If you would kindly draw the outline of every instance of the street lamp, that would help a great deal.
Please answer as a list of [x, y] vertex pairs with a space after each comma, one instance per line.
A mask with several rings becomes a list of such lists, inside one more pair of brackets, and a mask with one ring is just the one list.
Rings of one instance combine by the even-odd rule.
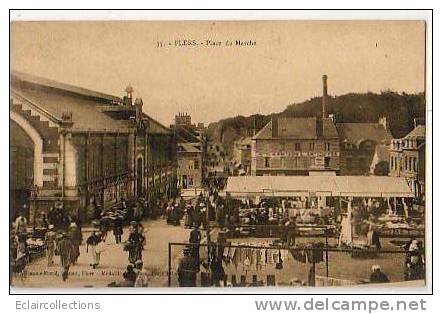
[[38, 191], [38, 186], [34, 184], [31, 188], [30, 191], [30, 199], [32, 202], [32, 206], [33, 224], [33, 231], [35, 231], [36, 225], [36, 198], [38, 197], [39, 189]]
[[209, 207], [210, 202], [209, 198], [209, 194], [207, 190], [204, 190], [204, 196], [206, 200], [206, 237], [208, 245], [211, 241], [210, 236], [210, 224]]

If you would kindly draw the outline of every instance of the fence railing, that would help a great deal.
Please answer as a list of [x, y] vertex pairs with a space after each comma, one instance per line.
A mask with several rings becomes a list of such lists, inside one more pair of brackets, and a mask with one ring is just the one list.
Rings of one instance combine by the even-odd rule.
[[[252, 239], [257, 244], [207, 243], [194, 244], [190, 243], [168, 243], [168, 286], [183, 286], [182, 278], [179, 278], [183, 271], [189, 271], [188, 260], [194, 258], [194, 269], [189, 269], [193, 273], [192, 280], [184, 286], [240, 286], [273, 286], [277, 285], [298, 286], [330, 286], [368, 283], [373, 282], [372, 273], [372, 266], [377, 265], [386, 276], [390, 282], [399, 282], [412, 279], [425, 279], [410, 277], [407, 267], [408, 252], [401, 248], [393, 249], [381, 249], [360, 246], [348, 247], [337, 247], [335, 238], [324, 237], [325, 243], [319, 242], [317, 237], [313, 243], [299, 243], [295, 248], [284, 245], [274, 245], [270, 242], [264, 245], [259, 239]], [[183, 251], [186, 247], [188, 253], [187, 262], [183, 263]], [[419, 276], [425, 277], [423, 269]], [[239, 243], [243, 239], [234, 239]], [[213, 261], [218, 257], [218, 263]]]

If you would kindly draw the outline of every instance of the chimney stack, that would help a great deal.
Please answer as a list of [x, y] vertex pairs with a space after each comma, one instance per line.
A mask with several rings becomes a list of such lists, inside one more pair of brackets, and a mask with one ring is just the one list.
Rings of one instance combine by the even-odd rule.
[[326, 104], [328, 95], [327, 88], [327, 75], [323, 75], [322, 77], [323, 83], [323, 88], [322, 105], [322, 118], [325, 119], [327, 118], [326, 108]]

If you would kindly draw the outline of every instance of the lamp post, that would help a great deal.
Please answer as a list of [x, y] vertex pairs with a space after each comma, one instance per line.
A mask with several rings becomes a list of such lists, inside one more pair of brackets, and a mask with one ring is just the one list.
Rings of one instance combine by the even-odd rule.
[[33, 230], [35, 230], [36, 226], [36, 199], [38, 196], [38, 187], [37, 185], [33, 185], [30, 191], [30, 199], [32, 202], [30, 208], [30, 215], [32, 211], [32, 215], [33, 225]]
[[204, 196], [206, 200], [206, 237], [208, 245], [211, 241], [210, 236], [210, 224], [209, 207], [210, 202], [209, 198], [209, 194], [207, 190], [204, 190]]

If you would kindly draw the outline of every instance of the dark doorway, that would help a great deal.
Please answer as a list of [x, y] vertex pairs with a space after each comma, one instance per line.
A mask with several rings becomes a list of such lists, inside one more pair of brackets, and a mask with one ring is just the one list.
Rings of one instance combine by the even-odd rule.
[[325, 157], [324, 160], [324, 164], [325, 168], [330, 168], [330, 157]]
[[137, 161], [137, 196], [139, 197], [143, 196], [143, 160], [142, 158], [138, 158]]

